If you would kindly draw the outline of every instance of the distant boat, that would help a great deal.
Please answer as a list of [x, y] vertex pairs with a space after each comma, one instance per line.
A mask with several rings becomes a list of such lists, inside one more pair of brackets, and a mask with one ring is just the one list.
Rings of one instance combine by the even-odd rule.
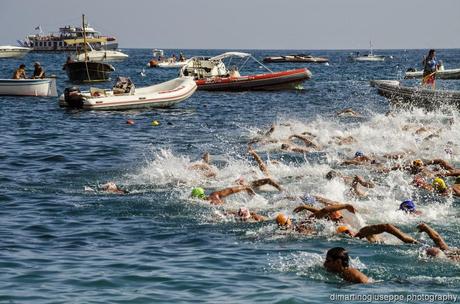
[[395, 104], [413, 106], [419, 106], [431, 108], [435, 108], [441, 105], [451, 104], [460, 107], [460, 91], [456, 90], [446, 90], [434, 89], [422, 86], [403, 86], [399, 81], [393, 80], [375, 80], [370, 82], [370, 85], [376, 88], [379, 94], [388, 98]]
[[3, 46], [0, 46], [0, 58], [20, 58], [24, 56], [32, 50], [31, 48], [22, 47], [7, 45]]
[[58, 100], [61, 107], [67, 107], [80, 108], [92, 110], [118, 110], [144, 108], [163, 108], [170, 107], [188, 98], [194, 93], [197, 88], [196, 84], [191, 77], [182, 77], [173, 79], [162, 83], [141, 88], [136, 88], [129, 78], [120, 77], [112, 90], [94, 88], [86, 92], [80, 92], [78, 88], [67, 88]]
[[[89, 61], [104, 62], [122, 61], [128, 58], [130, 56], [126, 54], [119, 51], [111, 50], [95, 50], [92, 48], [91, 43], [87, 43], [87, 47], [89, 48], [89, 51], [87, 51], [86, 55]], [[85, 53], [81, 53], [74, 56], [74, 60], [77, 61], [84, 61], [85, 59]], [[103, 42], [101, 43], [105, 44], [104, 40], [97, 39], [97, 40]], [[93, 39], [89, 41], [94, 41], [94, 39]]]
[[262, 62], [268, 62], [272, 63], [279, 62], [295, 62], [316, 63], [326, 63], [330, 60], [329, 59], [325, 57], [315, 57], [311, 55], [301, 54], [296, 54], [296, 55], [274, 56], [269, 57], [265, 57]]
[[44, 79], [0, 79], [0, 95], [23, 96], [57, 96], [56, 83], [55, 78], [46, 78]]
[[354, 56], [350, 56], [353, 61], [361, 62], [366, 61], [374, 61], [372, 62], [379, 61], [383, 61], [385, 60], [385, 56], [381, 55], [375, 55], [373, 52], [372, 44], [370, 41], [370, 49], [369, 53], [364, 55], [360, 55], [360, 52], [357, 52]]
[[164, 56], [164, 50], [154, 49], [153, 52], [153, 58], [148, 62], [147, 66], [151, 68], [158, 68], [175, 69], [179, 69], [186, 65], [186, 64], [190, 61], [185, 59], [182, 54], [182, 52], [179, 58], [174, 57], [166, 58]]
[[[110, 80], [110, 74], [116, 69], [111, 65], [106, 63], [95, 61], [91, 61], [88, 56], [87, 48], [87, 44], [92, 42], [96, 40], [100, 40], [100, 38], [87, 39], [85, 33], [84, 34], [83, 38], [74, 39], [66, 40], [67, 45], [83, 45], [83, 54], [84, 56], [83, 61], [72, 61], [66, 62], [63, 68], [66, 72], [70, 81], [75, 82], [95, 82], [106, 81]], [[83, 14], [82, 19], [84, 25], [85, 23]]]
[[[312, 74], [309, 70], [305, 68], [278, 72], [274, 72], [255, 59], [251, 54], [239, 52], [228, 52], [214, 57], [193, 57], [188, 64], [181, 69], [180, 75], [185, 76], [193, 76], [200, 90], [213, 90], [232, 91], [255, 90], [268, 90], [295, 89], [304, 81], [311, 78]], [[236, 67], [229, 70], [222, 60], [233, 57], [240, 58], [245, 58], [246, 62], [250, 57], [267, 70], [269, 73], [248, 75], [240, 75], [240, 70]]]
[[[103, 35], [87, 24], [83, 24], [83, 27], [67, 26], [59, 28], [59, 33], [51, 33], [43, 35], [40, 25], [35, 29], [41, 31], [36, 34], [28, 35], [24, 41], [18, 41], [21, 46], [32, 48], [33, 51], [51, 51], [55, 52], [72, 51], [75, 47], [67, 44], [64, 40], [83, 38], [84, 35], [87, 38], [104, 38], [107, 42], [104, 49], [117, 49], [118, 43], [115, 37]], [[102, 43], [96, 42], [91, 45], [96, 50], [102, 49]]]

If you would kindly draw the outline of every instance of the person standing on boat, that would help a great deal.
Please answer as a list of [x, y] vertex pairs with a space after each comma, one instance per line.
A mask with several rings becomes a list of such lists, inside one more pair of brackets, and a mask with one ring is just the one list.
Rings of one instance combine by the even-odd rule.
[[25, 64], [21, 64], [18, 69], [16, 69], [13, 75], [12, 79], [25, 79], [27, 78], [25, 72]]
[[432, 49], [428, 52], [428, 55], [424, 58], [423, 63], [424, 68], [422, 81], [422, 85], [431, 85], [434, 89], [435, 83], [436, 73], [440, 66], [440, 64], [435, 55], [435, 51], [436, 50]]
[[34, 66], [34, 70], [32, 78], [37, 79], [41, 79], [45, 78], [45, 73], [39, 62], [35, 62]]

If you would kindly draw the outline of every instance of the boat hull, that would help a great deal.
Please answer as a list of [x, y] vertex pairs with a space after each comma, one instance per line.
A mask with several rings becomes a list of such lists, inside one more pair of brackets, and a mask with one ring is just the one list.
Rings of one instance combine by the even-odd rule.
[[[460, 69], [449, 69], [447, 70], [437, 71], [436, 76], [437, 79], [460, 79]], [[407, 79], [422, 78], [423, 76], [423, 71], [416, 71], [414, 72], [406, 72], [404, 78]]]
[[352, 58], [353, 61], [362, 62], [375, 62], [384, 61], [385, 59], [385, 57], [373, 56], [375, 57], [356, 57]]
[[421, 87], [413, 87], [401, 86], [399, 81], [391, 81], [377, 80], [370, 82], [371, 86], [377, 88], [379, 94], [389, 99], [394, 104], [405, 106], [413, 106], [431, 108], [437, 108], [441, 105], [452, 105], [460, 108], [460, 91], [446, 90], [437, 90]]
[[56, 79], [0, 79], [0, 95], [21, 96], [57, 96], [55, 80]]
[[307, 57], [287, 56], [282, 56], [278, 57], [267, 57], [263, 59], [263, 62], [270, 63], [282, 63], [286, 62], [297, 63], [327, 63], [329, 60], [327, 58], [319, 57]]
[[196, 81], [199, 90], [218, 91], [234, 91], [257, 90], [269, 90], [294, 89], [304, 81], [310, 79], [312, 75], [308, 69], [299, 69], [287, 71], [255, 75], [236, 77], [216, 77], [197, 80]]
[[[90, 110], [122, 110], [148, 108], [167, 108], [172, 106], [187, 99], [196, 91], [197, 87], [192, 78], [188, 77], [189, 78], [177, 78], [161, 84], [149, 87], [137, 89], [139, 92], [132, 95], [117, 95], [94, 97], [87, 92], [81, 93], [81, 103], [75, 102], [75, 97], [73, 97], [73, 104], [80, 104], [79, 108]], [[72, 107], [72, 104], [67, 102], [64, 95], [60, 95], [59, 104], [62, 107]]]
[[29, 48], [18, 47], [8, 46], [0, 46], [0, 59], [3, 58], [21, 58], [23, 57], [31, 51], [31, 49]]
[[65, 64], [64, 68], [67, 74], [70, 81], [78, 83], [85, 82], [110, 81], [110, 75], [115, 69], [111, 65], [103, 63], [90, 61], [92, 62], [74, 62]]

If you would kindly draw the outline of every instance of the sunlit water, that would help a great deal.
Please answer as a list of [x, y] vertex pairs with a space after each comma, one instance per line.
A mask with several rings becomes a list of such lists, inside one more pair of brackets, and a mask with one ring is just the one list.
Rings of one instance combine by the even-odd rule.
[[[158, 303], [191, 302], [204, 303], [325, 303], [333, 293], [457, 294], [460, 287], [460, 265], [448, 261], [426, 259], [422, 249], [432, 244], [426, 236], [416, 232], [417, 223], [424, 220], [438, 230], [450, 245], [460, 247], [458, 199], [438, 196], [413, 188], [410, 175], [399, 171], [381, 175], [364, 167], [342, 167], [339, 162], [354, 155], [356, 150], [377, 155], [394, 152], [413, 151], [408, 159], [443, 158], [458, 166], [460, 155], [460, 117], [457, 109], [446, 109], [428, 113], [422, 110], [398, 111], [385, 115], [391, 108], [368, 84], [369, 79], [401, 78], [407, 68], [417, 66], [426, 51], [381, 51], [396, 58], [385, 62], [355, 64], [347, 60], [348, 51], [317, 51], [313, 54], [329, 56], [331, 65], [269, 64], [273, 71], [307, 65], [314, 75], [301, 91], [222, 93], [199, 92], [172, 109], [113, 112], [96, 112], [59, 109], [56, 98], [0, 97], [0, 181], [2, 190], [0, 194], [0, 303]], [[355, 205], [359, 212], [359, 219], [343, 212], [356, 229], [365, 224], [392, 223], [421, 241], [423, 245], [404, 245], [391, 236], [384, 236], [386, 244], [377, 245], [335, 235], [333, 225], [324, 221], [317, 222], [318, 235], [306, 236], [278, 231], [273, 221], [261, 223], [241, 223], [225, 216], [225, 211], [245, 206], [270, 218], [282, 211], [297, 220], [306, 215], [291, 212], [302, 201], [285, 199], [305, 193], [316, 194]], [[264, 186], [255, 197], [239, 194], [227, 198], [225, 206], [215, 207], [189, 198], [191, 187], [202, 186], [209, 192], [233, 185], [240, 176], [250, 181], [264, 176], [247, 152], [247, 143], [265, 133], [273, 123], [276, 129], [270, 138], [280, 140], [307, 131], [315, 135], [322, 151], [304, 155], [282, 152], [279, 143], [258, 144], [254, 146], [264, 160], [278, 160], [267, 167], [285, 190], [281, 193]], [[353, 264], [376, 282], [365, 286], [347, 284], [322, 268], [325, 252], [336, 245], [349, 249]], [[150, 58], [151, 50], [126, 49], [131, 58], [115, 65], [115, 75], [130, 76], [138, 87], [174, 78], [177, 71], [147, 69], [145, 78], [140, 73]], [[30, 69], [33, 61], [40, 61], [49, 74], [57, 74], [60, 93], [68, 84], [61, 68], [66, 54], [30, 54], [22, 60], [0, 60], [1, 77], [9, 78], [17, 65], [24, 61]], [[323, 176], [332, 168], [348, 175], [359, 174], [377, 184], [363, 200], [349, 195], [349, 187], [338, 180], [327, 181]], [[189, 168], [205, 151], [210, 153], [217, 176], [209, 179]], [[85, 191], [85, 187], [95, 188], [111, 180], [130, 191], [126, 196]], [[397, 211], [400, 201], [411, 197], [423, 213], [421, 217], [411, 217]], [[448, 68], [460, 67], [459, 50], [439, 50], [438, 55]], [[361, 113], [361, 117], [340, 117], [335, 114], [348, 106]], [[348, 146], [334, 143], [334, 136], [351, 136], [357, 140]], [[186, 55], [215, 55], [220, 51], [185, 50]], [[438, 86], [460, 89], [458, 81], [438, 81]], [[283, 53], [279, 51], [252, 51], [257, 58]], [[263, 71], [259, 64], [247, 65], [247, 72]], [[126, 119], [134, 119], [135, 125], [126, 125]], [[161, 122], [160, 126], [151, 126], [153, 119]], [[422, 125], [428, 131], [415, 133]], [[387, 167], [399, 161], [387, 161]]]

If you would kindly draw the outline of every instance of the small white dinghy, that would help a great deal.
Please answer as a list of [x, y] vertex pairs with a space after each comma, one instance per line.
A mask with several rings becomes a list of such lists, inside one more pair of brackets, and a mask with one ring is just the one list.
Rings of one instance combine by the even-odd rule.
[[85, 92], [80, 92], [79, 87], [66, 88], [64, 92], [59, 99], [59, 105], [62, 107], [67, 107], [100, 110], [119, 110], [143, 108], [163, 108], [170, 107], [190, 97], [196, 91], [197, 87], [192, 77], [180, 77], [158, 84], [141, 88], [136, 88], [129, 78], [123, 77], [119, 77], [116, 84], [112, 90], [93, 88]]
[[21, 96], [47, 96], [54, 97], [58, 96], [56, 88], [56, 82], [55, 78], [47, 78], [43, 79], [0, 79], [0, 95]]
[[[441, 69], [436, 72], [436, 78], [441, 79], [460, 79], [460, 68], [456, 68], [458, 69]], [[422, 78], [423, 76], [423, 71], [406, 71], [404, 79]]]

